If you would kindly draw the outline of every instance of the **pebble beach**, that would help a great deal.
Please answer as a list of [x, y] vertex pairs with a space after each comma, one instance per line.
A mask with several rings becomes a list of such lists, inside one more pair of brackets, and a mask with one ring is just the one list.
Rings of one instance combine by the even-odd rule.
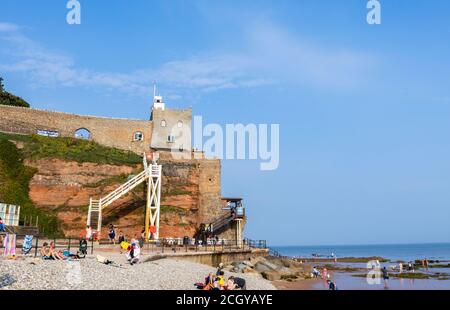
[[[98, 262], [95, 256], [89, 256], [84, 259], [68, 261], [47, 261], [37, 258], [19, 258], [15, 260], [11, 260], [0, 258], [0, 289], [9, 290], [92, 290], [196, 290], [194, 283], [201, 282], [211, 272], [217, 271], [213, 267], [196, 263], [169, 258], [146, 262], [141, 262], [132, 266], [128, 264], [123, 256], [118, 255], [107, 259], [114, 260], [118, 265], [108, 265]], [[237, 274], [226, 271], [226, 278], [232, 275], [246, 278], [248, 290], [271, 290], [275, 289], [271, 282], [262, 278], [259, 274]], [[13, 279], [14, 283], [5, 285], [2, 281], [7, 282]]]

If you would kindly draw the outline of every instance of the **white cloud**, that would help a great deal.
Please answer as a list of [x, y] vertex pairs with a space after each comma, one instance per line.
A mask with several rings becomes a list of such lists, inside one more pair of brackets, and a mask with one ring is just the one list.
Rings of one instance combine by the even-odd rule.
[[208, 52], [184, 59], [170, 61], [162, 64], [157, 68], [140, 70], [126, 73], [112, 72], [102, 72], [77, 66], [72, 57], [45, 48], [22, 33], [17, 25], [0, 22], [0, 39], [5, 47], [0, 52], [9, 55], [0, 62], [0, 71], [23, 73], [35, 87], [50, 86], [80, 87], [111, 90], [142, 95], [151, 95], [153, 81], [157, 80], [171, 98], [181, 98], [181, 94], [188, 92], [211, 92], [225, 89], [258, 87], [278, 83], [291, 84], [303, 84], [323, 88], [332, 88], [353, 87], [358, 84], [373, 61], [367, 54], [346, 50], [326, 49], [316, 45], [303, 42], [283, 29], [267, 23], [250, 25], [244, 35], [248, 45], [245, 49], [212, 53]]
[[16, 31], [20, 28], [17, 25], [9, 23], [4, 23], [0, 22], [0, 32], [11, 32]]

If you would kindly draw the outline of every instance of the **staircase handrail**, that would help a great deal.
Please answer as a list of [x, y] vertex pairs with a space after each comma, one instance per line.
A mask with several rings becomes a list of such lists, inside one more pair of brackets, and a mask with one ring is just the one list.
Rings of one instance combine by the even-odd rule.
[[208, 230], [212, 233], [218, 230], [219, 230], [229, 224], [234, 218], [231, 214], [225, 214], [223, 215], [215, 220], [215, 221], [210, 223], [208, 227]]
[[148, 169], [146, 169], [125, 183], [123, 184], [103, 198], [101, 198], [101, 202], [102, 208], [103, 208], [107, 206], [124, 194], [128, 192], [135, 187], [144, 181], [148, 176]]

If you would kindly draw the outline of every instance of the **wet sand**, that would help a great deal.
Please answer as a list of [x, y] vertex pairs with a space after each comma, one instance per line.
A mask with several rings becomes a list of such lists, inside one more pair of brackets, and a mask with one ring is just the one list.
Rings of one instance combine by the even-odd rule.
[[289, 282], [290, 281], [285, 281], [281, 280], [277, 281], [272, 281], [272, 284], [279, 290], [317, 290], [320, 288], [316, 288], [324, 281], [321, 279], [316, 279], [307, 279]]

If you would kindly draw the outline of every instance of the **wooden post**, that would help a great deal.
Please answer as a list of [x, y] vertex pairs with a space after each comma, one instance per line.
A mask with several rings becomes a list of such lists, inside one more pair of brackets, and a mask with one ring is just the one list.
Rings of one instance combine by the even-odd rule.
[[38, 247], [39, 238], [37, 237], [36, 237], [35, 252], [35, 256], [33, 257], [37, 257]]

